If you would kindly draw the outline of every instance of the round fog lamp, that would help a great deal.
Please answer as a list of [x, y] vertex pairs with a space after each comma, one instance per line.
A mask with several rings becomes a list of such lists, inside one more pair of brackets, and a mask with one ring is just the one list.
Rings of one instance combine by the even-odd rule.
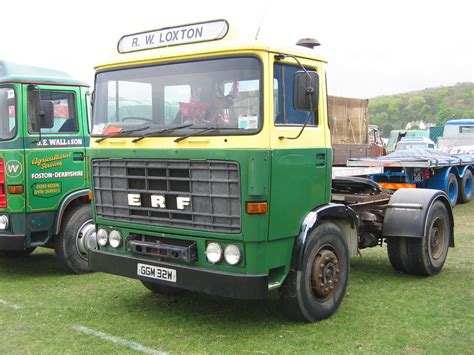
[[5, 215], [0, 215], [0, 230], [6, 230], [8, 228], [9, 224], [9, 220], [7, 216]]
[[108, 241], [108, 234], [106, 230], [104, 229], [99, 229], [96, 234], [97, 242], [100, 246], [106, 246]]
[[241, 259], [241, 253], [239, 249], [236, 245], [230, 244], [226, 246], [224, 254], [225, 259], [227, 263], [231, 265], [235, 265], [239, 263]]
[[207, 245], [205, 253], [207, 258], [209, 262], [214, 264], [219, 262], [222, 258], [223, 251], [221, 247], [218, 243], [212, 242]]
[[109, 242], [110, 246], [114, 248], [118, 248], [121, 245], [122, 239], [120, 232], [116, 230], [112, 230], [110, 233], [109, 238]]

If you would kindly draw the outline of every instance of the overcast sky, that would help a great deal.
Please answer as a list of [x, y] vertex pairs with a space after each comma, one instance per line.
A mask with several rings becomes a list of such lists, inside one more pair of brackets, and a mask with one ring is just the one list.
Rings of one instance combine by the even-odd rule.
[[382, 95], [422, 89], [435, 86], [447, 86], [460, 82], [474, 82], [474, 6], [471, 0], [372, 0], [324, 0], [279, 1], [247, 0], [220, 1], [200, 0], [150, 1], [140, 0], [122, 1], [81, 0], [77, 1], [56, 0], [26, 1], [2, 1], [0, 8], [0, 58], [20, 63], [43, 66], [66, 71], [73, 76], [93, 84], [95, 65], [105, 60], [112, 53], [121, 35], [171, 25], [218, 18], [227, 18], [232, 26], [237, 26], [244, 37], [254, 38], [261, 22], [259, 38], [290, 44], [303, 37], [316, 37], [323, 45], [314, 50], [329, 61], [328, 72], [329, 93], [333, 95], [366, 98]]

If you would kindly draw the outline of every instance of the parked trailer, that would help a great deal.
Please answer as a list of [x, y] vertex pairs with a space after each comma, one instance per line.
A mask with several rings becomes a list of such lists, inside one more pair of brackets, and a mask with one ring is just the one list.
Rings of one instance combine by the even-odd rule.
[[[448, 250], [454, 243], [452, 210], [445, 192], [420, 188], [414, 192], [403, 188], [390, 195], [369, 179], [347, 178], [331, 180], [332, 154], [326, 107], [325, 62], [310, 49], [299, 46], [284, 48], [257, 42], [246, 43], [222, 39], [231, 31], [226, 20], [212, 21], [123, 36], [118, 45], [120, 53], [115, 60], [97, 68], [92, 135], [90, 150], [94, 214], [97, 227], [98, 248], [88, 253], [91, 269], [140, 280], [150, 291], [160, 294], [172, 294], [186, 290], [241, 299], [263, 299], [273, 290], [279, 291], [284, 311], [291, 317], [311, 322], [330, 317], [342, 302], [348, 282], [350, 257], [357, 255], [360, 249], [387, 243], [389, 260], [397, 271], [419, 275], [433, 275], [442, 270]], [[113, 107], [126, 108], [131, 100], [149, 105], [140, 116], [125, 116]], [[202, 36], [191, 41], [161, 43], [153, 39], [168, 38], [167, 33], [195, 34], [198, 29]], [[176, 110], [167, 114], [165, 102], [175, 101]], [[120, 96], [113, 93], [131, 87]]]
[[396, 190], [400, 188], [425, 188], [441, 190], [445, 192], [448, 196], [452, 207], [457, 203], [467, 203], [472, 199], [473, 189], [472, 177], [474, 172], [474, 155], [470, 154], [447, 154], [434, 149], [416, 149], [414, 150], [404, 150], [394, 152], [386, 156], [372, 159], [349, 159], [346, 165], [354, 167], [372, 167], [381, 166], [385, 169], [382, 173], [372, 174], [371, 179], [379, 184], [381, 187], [392, 190]]

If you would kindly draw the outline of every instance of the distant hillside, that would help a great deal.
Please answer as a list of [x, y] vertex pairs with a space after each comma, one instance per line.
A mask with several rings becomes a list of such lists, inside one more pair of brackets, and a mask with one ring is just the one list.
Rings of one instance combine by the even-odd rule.
[[453, 86], [447, 87], [433, 88], [388, 96], [377, 97], [369, 100], [369, 123], [378, 125], [382, 131], [383, 136], [388, 136], [391, 129], [397, 129], [404, 128], [408, 122], [422, 120], [427, 123], [435, 123], [442, 126], [446, 120], [457, 118], [474, 118], [474, 83], [459, 83]]

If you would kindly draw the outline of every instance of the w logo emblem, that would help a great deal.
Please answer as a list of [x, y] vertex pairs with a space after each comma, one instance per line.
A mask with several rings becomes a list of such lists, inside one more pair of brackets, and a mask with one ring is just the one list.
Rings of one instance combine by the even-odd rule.
[[15, 160], [11, 160], [7, 162], [6, 167], [6, 172], [8, 177], [13, 177], [11, 178], [18, 177], [22, 172], [22, 165], [19, 161]]

